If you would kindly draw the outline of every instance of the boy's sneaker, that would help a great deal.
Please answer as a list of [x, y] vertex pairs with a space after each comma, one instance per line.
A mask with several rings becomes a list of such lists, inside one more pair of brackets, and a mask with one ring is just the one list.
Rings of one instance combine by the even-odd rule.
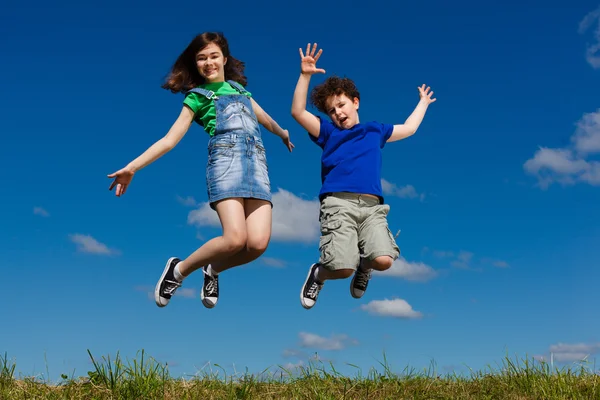
[[301, 290], [300, 297], [302, 306], [306, 309], [312, 308], [315, 304], [317, 300], [318, 295], [324, 284], [325, 283], [320, 283], [315, 279], [314, 274], [319, 265], [320, 264], [316, 263], [311, 265], [307, 277]]
[[155, 288], [155, 301], [158, 307], [162, 307], [166, 306], [177, 289], [181, 286], [181, 282], [177, 281], [174, 276], [174, 268], [181, 260], [173, 256], [167, 262], [163, 272]]
[[213, 308], [216, 304], [218, 300], [219, 293], [218, 282], [218, 276], [209, 275], [207, 271], [207, 265], [202, 268], [204, 275], [204, 283], [200, 295], [203, 305], [208, 308]]
[[351, 282], [350, 288], [351, 296], [357, 299], [361, 298], [364, 294], [367, 288], [371, 275], [372, 269], [364, 270], [358, 267], [355, 273]]

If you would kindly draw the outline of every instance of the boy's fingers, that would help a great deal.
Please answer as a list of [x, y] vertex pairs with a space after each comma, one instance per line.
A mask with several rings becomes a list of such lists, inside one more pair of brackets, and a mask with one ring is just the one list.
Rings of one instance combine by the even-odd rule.
[[318, 60], [320, 57], [323, 51], [324, 50], [320, 49], [315, 57], [315, 62], [318, 61]]

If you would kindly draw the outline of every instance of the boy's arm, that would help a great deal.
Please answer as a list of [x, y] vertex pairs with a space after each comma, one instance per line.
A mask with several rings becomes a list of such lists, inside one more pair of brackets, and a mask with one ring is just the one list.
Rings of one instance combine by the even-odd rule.
[[314, 115], [306, 110], [306, 101], [311, 75], [301, 73], [294, 92], [291, 113], [294, 119], [315, 138], [319, 138], [320, 128], [320, 120]]
[[391, 135], [387, 142], [392, 142], [404, 139], [411, 136], [416, 132], [420, 125], [430, 104], [436, 101], [435, 97], [432, 100], [433, 91], [430, 92], [430, 88], [423, 85], [419, 90], [421, 99], [412, 113], [406, 120], [404, 124], [395, 124]]
[[301, 73], [294, 92], [291, 112], [294, 119], [315, 138], [318, 138], [320, 134], [320, 120], [313, 114], [306, 110], [306, 101], [311, 75], [318, 73], [325, 73], [325, 69], [317, 68], [316, 64], [323, 51], [321, 48], [317, 53], [317, 43], [314, 43], [311, 50], [310, 42], [306, 49], [306, 56], [300, 48], [299, 50], [301, 61]]

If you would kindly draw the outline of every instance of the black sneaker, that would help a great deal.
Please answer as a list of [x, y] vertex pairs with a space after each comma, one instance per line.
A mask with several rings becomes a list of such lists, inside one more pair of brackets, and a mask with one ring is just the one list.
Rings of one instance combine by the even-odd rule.
[[300, 297], [302, 306], [306, 309], [312, 308], [315, 304], [317, 300], [318, 295], [324, 284], [317, 282], [313, 275], [319, 264], [317, 263], [311, 265], [307, 277], [301, 290]]
[[207, 267], [203, 267], [202, 270], [204, 274], [204, 283], [200, 295], [203, 305], [208, 308], [213, 308], [216, 304], [218, 300], [219, 293], [218, 280], [218, 276], [209, 275], [207, 271]]
[[371, 275], [372, 269], [364, 270], [358, 267], [355, 273], [351, 282], [350, 288], [351, 296], [357, 299], [361, 298], [364, 294], [367, 288]]
[[176, 280], [174, 276], [174, 268], [181, 260], [172, 256], [167, 262], [163, 272], [155, 288], [155, 301], [158, 307], [162, 307], [166, 306], [175, 292], [182, 284]]

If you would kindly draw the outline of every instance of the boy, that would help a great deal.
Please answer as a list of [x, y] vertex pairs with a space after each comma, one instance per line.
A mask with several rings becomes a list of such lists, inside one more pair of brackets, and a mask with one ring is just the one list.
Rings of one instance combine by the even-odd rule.
[[301, 72], [293, 97], [292, 116], [309, 134], [310, 139], [322, 148], [321, 169], [322, 187], [319, 194], [321, 235], [319, 244], [320, 254], [319, 262], [311, 265], [300, 295], [302, 307], [309, 309], [315, 305], [318, 295], [326, 280], [347, 278], [354, 275], [350, 285], [351, 296], [358, 299], [364, 295], [373, 270], [386, 271], [399, 256], [399, 249], [387, 223], [388, 205], [384, 205], [381, 184], [381, 151], [386, 143], [404, 139], [414, 134], [422, 121], [428, 106], [436, 100], [428, 87], [419, 87], [420, 101], [413, 112], [403, 124], [393, 125], [374, 122], [360, 123], [358, 112], [360, 95], [353, 82], [347, 78], [331, 77], [313, 89], [310, 99], [317, 109], [331, 118], [331, 122], [320, 119], [306, 110], [306, 99], [311, 76], [316, 73], [325, 73], [325, 70], [316, 68], [316, 64], [322, 53], [322, 48], [315, 54], [317, 47], [316, 42], [311, 49], [308, 43], [305, 56], [300, 48]]

